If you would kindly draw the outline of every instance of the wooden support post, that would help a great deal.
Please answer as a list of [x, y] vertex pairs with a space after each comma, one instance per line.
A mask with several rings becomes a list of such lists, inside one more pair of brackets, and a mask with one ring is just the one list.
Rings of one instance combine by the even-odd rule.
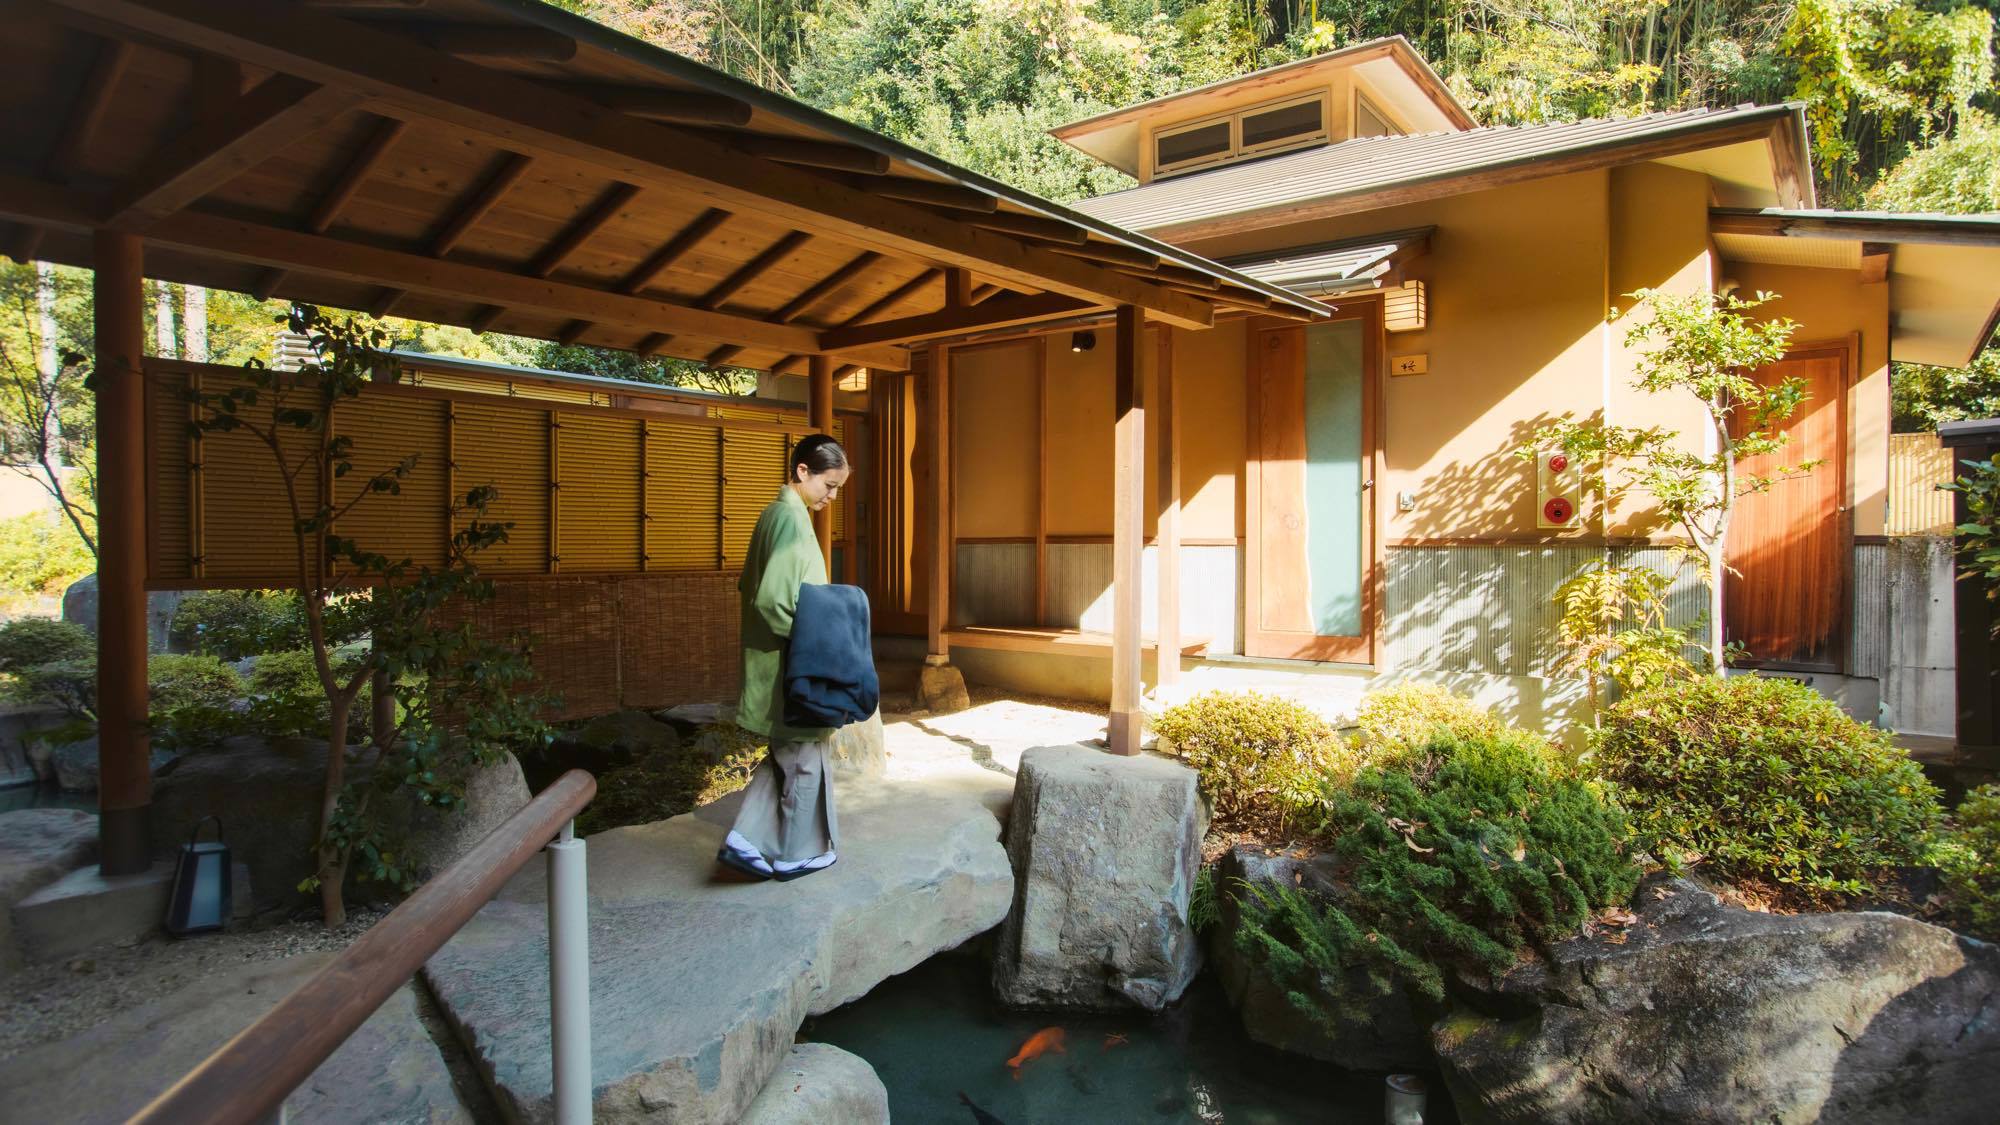
[[[816, 432], [830, 436], [833, 432], [833, 357], [815, 353], [809, 361], [808, 412], [809, 423]], [[833, 512], [830, 505], [823, 510], [813, 513], [813, 524], [829, 577], [833, 575], [832, 552]]]
[[1049, 486], [1048, 457], [1048, 407], [1049, 401], [1048, 338], [1035, 337], [1030, 340], [1035, 353], [1033, 365], [1037, 400], [1037, 466], [1036, 489], [1037, 500], [1034, 531], [1034, 578], [1033, 621], [1038, 626], [1048, 626], [1047, 611], [1048, 490]]
[[1145, 721], [1141, 706], [1141, 637], [1144, 459], [1144, 413], [1139, 357], [1142, 316], [1139, 307], [1123, 304], [1116, 312], [1114, 447], [1113, 582], [1111, 594], [1113, 607], [1112, 677], [1108, 731], [1109, 750], [1118, 755], [1138, 755]]
[[142, 241], [134, 235], [98, 230], [93, 247], [99, 513], [99, 569], [98, 690], [100, 781], [100, 870], [107, 876], [144, 872], [150, 865], [146, 821], [152, 790], [148, 725], [145, 467], [144, 462]]
[[950, 481], [949, 416], [948, 405], [951, 393], [948, 349], [941, 345], [930, 346], [925, 377], [929, 385], [922, 422], [931, 488], [923, 500], [929, 537], [928, 552], [927, 663], [939, 666], [948, 662], [949, 652], [945, 635], [950, 623], [951, 594], [950, 585], [952, 545], [949, 532]]
[[1151, 405], [1155, 418], [1159, 508], [1156, 532], [1158, 593], [1157, 657], [1157, 686], [1164, 687], [1180, 682], [1180, 442], [1171, 327], [1157, 328], [1157, 363], [1155, 395]]

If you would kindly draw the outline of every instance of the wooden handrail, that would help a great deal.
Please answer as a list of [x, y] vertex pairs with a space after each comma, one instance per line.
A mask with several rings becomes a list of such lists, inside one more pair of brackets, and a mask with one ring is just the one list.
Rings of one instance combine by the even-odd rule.
[[555, 837], [593, 798], [597, 781], [584, 770], [570, 770], [493, 831], [444, 872], [430, 880], [335, 959], [132, 1118], [131, 1125], [162, 1125], [201, 1122], [211, 1125], [249, 1125], [269, 1119], [288, 1096], [497, 893], [501, 886]]

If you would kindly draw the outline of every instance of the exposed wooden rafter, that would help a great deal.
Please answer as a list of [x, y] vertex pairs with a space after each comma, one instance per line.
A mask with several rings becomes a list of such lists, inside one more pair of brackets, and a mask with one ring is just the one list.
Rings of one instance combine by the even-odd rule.
[[590, 239], [607, 225], [638, 196], [640, 188], [621, 183], [608, 188], [590, 209], [580, 216], [553, 242], [538, 255], [529, 272], [538, 277], [548, 277], [558, 269]]
[[805, 313], [817, 302], [841, 286], [874, 266], [883, 256], [873, 251], [866, 251], [816, 282], [773, 313], [771, 319], [780, 323], [789, 323]]
[[[315, 234], [326, 233], [368, 178], [388, 154], [407, 127], [405, 122], [392, 118], [381, 118], [361, 149], [329, 187], [306, 220], [302, 229]], [[273, 270], [266, 273], [253, 288], [252, 293], [260, 300], [269, 299], [288, 277], [286, 270]]]
[[531, 156], [518, 153], [507, 153], [499, 159], [481, 184], [461, 202], [448, 219], [429, 240], [428, 252], [434, 257], [443, 257], [449, 254], [477, 224], [499, 204], [506, 194], [528, 171], [534, 162]]
[[749, 123], [752, 117], [751, 105], [741, 100], [717, 94], [605, 83], [550, 83], [551, 87], [633, 116], [680, 124], [741, 126]]
[[469, 59], [567, 61], [575, 56], [578, 46], [572, 37], [548, 29], [519, 25], [487, 25], [460, 23], [424, 23], [400, 20], [380, 26], [397, 34], [417, 39], [446, 54]]
[[996, 210], [991, 213], [960, 219], [974, 226], [1005, 233], [1030, 237], [1039, 241], [1070, 245], [1083, 245], [1087, 240], [1088, 232], [1079, 227], [1038, 216]]
[[360, 94], [279, 75], [267, 79], [240, 98], [234, 114], [224, 118], [203, 122], [163, 146], [115, 196], [105, 216], [106, 225], [125, 227], [174, 213], [278, 152], [282, 147], [324, 127], [360, 103]]
[[875, 315], [899, 303], [917, 291], [940, 280], [943, 274], [942, 270], [933, 269], [926, 271], [911, 279], [869, 305], [848, 319], [841, 327], [849, 327], [866, 322]]
[[737, 269], [707, 292], [698, 303], [703, 309], [718, 309], [744, 288], [751, 284], [810, 240], [811, 236], [803, 232], [792, 232], [780, 238], [777, 242]]
[[[160, 221], [147, 232], [150, 243], [251, 265], [280, 266], [348, 281], [373, 282], [386, 277], [397, 278], [401, 289], [459, 301], [526, 309], [645, 332], [659, 331], [786, 352], [821, 351], [816, 331], [801, 326], [772, 324], [757, 318], [634, 296], [455, 261], [185, 210]], [[67, 188], [0, 175], [0, 215], [23, 218], [41, 217], [79, 230], [94, 227], [96, 211], [90, 198]], [[867, 348], [845, 353], [854, 362], [901, 370], [907, 356], [897, 348]]]
[[824, 331], [820, 337], [822, 347], [829, 349], [887, 343], [909, 343], [956, 336], [970, 332], [998, 329], [1074, 315], [1098, 307], [1062, 295], [1045, 294], [984, 302], [977, 305], [950, 306], [938, 312]]
[[50, 159], [50, 170], [56, 178], [66, 181], [73, 179], [79, 171], [82, 153], [86, 150], [110, 108], [113, 94], [132, 58], [133, 47], [123, 40], [108, 40], [102, 44], [78, 99], [64, 125], [56, 148]]
[[1880, 283], [1888, 279], [1893, 256], [1894, 246], [1886, 243], [1864, 242], [1861, 247], [1860, 281], [1864, 283]]
[[689, 252], [730, 217], [729, 211], [711, 207], [700, 215], [636, 268], [620, 282], [619, 291], [628, 295], [636, 295], [653, 284], [658, 277]]

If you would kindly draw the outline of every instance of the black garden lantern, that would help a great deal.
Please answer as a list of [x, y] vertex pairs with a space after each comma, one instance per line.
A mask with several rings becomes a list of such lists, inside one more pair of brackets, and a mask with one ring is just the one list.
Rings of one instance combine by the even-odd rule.
[[[230, 851], [222, 839], [222, 825], [219, 817], [212, 815], [197, 821], [187, 843], [183, 845], [177, 859], [165, 926], [169, 933], [180, 936], [221, 930], [230, 916], [232, 905], [232, 879]], [[202, 826], [210, 820], [216, 824], [216, 840], [199, 842]]]

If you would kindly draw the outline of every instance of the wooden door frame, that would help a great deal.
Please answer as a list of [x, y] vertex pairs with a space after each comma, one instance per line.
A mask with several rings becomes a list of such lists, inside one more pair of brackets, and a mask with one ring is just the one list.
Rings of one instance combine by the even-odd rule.
[[[1839, 498], [1837, 531], [1842, 541], [1838, 554], [1840, 594], [1839, 613], [1829, 662], [1750, 659], [1741, 660], [1735, 666], [1781, 672], [1794, 672], [1851, 675], [1852, 639], [1854, 624], [1853, 552], [1855, 547], [1853, 477], [1849, 467], [1855, 451], [1854, 416], [1849, 404], [1859, 373], [1861, 350], [1860, 333], [1852, 332], [1845, 336], [1793, 343], [1777, 363], [1836, 355], [1842, 362], [1835, 429], [1840, 436], [1840, 448], [1835, 459], [1835, 493]], [[1723, 628], [1725, 637], [1728, 607], [1725, 603]], [[1724, 566], [1732, 565], [1725, 545]]]
[[1377, 661], [1381, 628], [1382, 545], [1379, 499], [1383, 462], [1380, 422], [1386, 345], [1382, 302], [1376, 293], [1341, 299], [1331, 320], [1360, 320], [1363, 324], [1362, 375], [1363, 396], [1362, 431], [1363, 454], [1361, 624], [1359, 638], [1313, 637], [1301, 644], [1297, 634], [1264, 632], [1260, 627], [1263, 549], [1260, 523], [1262, 492], [1261, 374], [1258, 341], [1263, 332], [1304, 331], [1309, 326], [1269, 317], [1252, 318], [1247, 325], [1245, 344], [1246, 422], [1244, 460], [1244, 598], [1241, 610], [1244, 654], [1259, 659], [1286, 659], [1373, 666]]

